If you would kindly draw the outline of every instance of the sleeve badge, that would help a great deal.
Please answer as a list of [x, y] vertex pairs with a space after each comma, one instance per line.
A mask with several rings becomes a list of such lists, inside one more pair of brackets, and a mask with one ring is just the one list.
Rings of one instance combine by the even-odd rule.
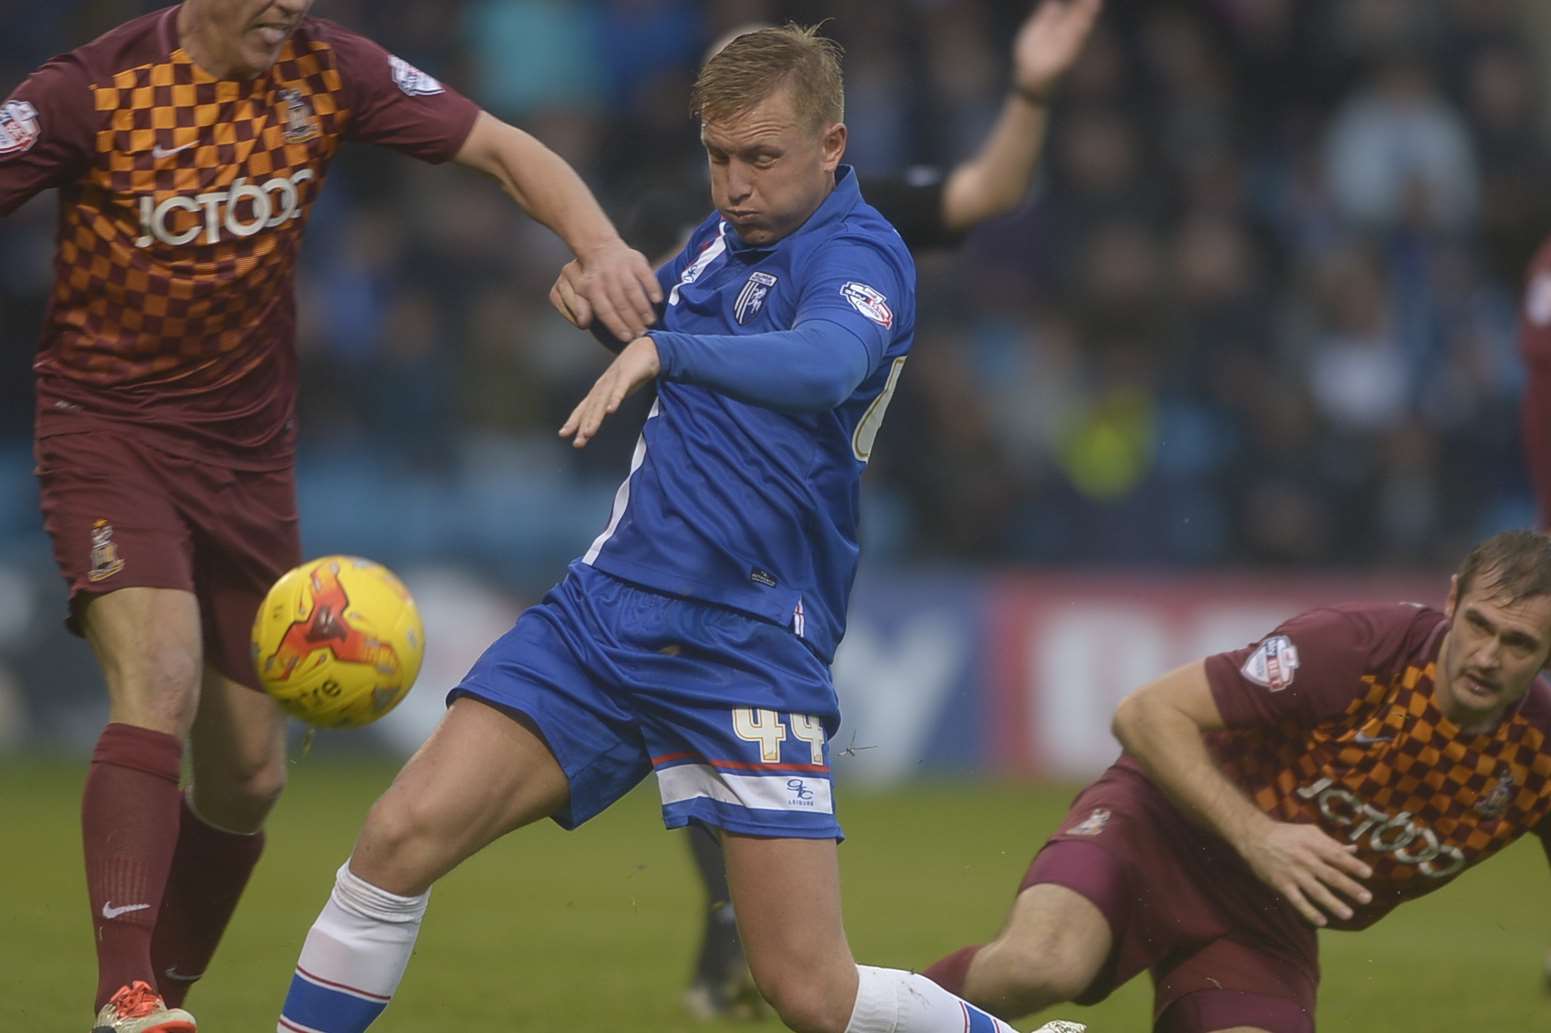
[[1297, 648], [1288, 636], [1278, 634], [1265, 639], [1250, 655], [1241, 667], [1241, 673], [1246, 679], [1263, 686], [1275, 693], [1292, 686], [1299, 664], [1299, 658]]
[[42, 135], [37, 111], [33, 105], [26, 101], [12, 100], [0, 107], [0, 156], [29, 151]]
[[842, 295], [857, 311], [870, 320], [887, 329], [892, 328], [893, 314], [884, 295], [866, 284], [852, 281], [843, 284], [840, 290]]
[[428, 96], [443, 93], [445, 89], [438, 80], [398, 57], [390, 54], [389, 59], [393, 82], [408, 96]]

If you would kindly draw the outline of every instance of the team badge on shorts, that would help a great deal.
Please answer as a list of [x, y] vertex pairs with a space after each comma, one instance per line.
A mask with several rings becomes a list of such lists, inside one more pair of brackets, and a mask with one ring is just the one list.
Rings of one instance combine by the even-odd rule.
[[393, 82], [408, 96], [429, 96], [444, 93], [444, 87], [438, 80], [398, 57], [390, 54], [389, 59]]
[[740, 326], [760, 311], [769, 293], [777, 282], [777, 276], [761, 271], [754, 271], [738, 295], [734, 307], [735, 319]]
[[321, 131], [317, 117], [309, 99], [299, 91], [294, 89], [281, 89], [278, 95], [285, 106], [283, 138], [286, 143], [293, 144], [306, 142], [319, 136]]
[[891, 328], [893, 320], [893, 314], [884, 295], [872, 287], [862, 283], [851, 281], [842, 285], [841, 293], [859, 313], [886, 329]]
[[1263, 641], [1246, 660], [1240, 669], [1244, 677], [1275, 692], [1280, 691], [1292, 685], [1299, 663], [1298, 650], [1287, 635], [1274, 635]]
[[1067, 835], [1096, 836], [1104, 830], [1111, 818], [1112, 813], [1108, 808], [1096, 808], [1081, 822], [1067, 831]]
[[113, 540], [113, 529], [110, 523], [104, 519], [99, 519], [94, 523], [91, 533], [92, 543], [90, 557], [91, 564], [87, 574], [88, 579], [94, 583], [107, 579], [123, 569], [124, 563]]
[[0, 107], [0, 156], [28, 151], [42, 135], [37, 111], [34, 106], [25, 101], [9, 101]]

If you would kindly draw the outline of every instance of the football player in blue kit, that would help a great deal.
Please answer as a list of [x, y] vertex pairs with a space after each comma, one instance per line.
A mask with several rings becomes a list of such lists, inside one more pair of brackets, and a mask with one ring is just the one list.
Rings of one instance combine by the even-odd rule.
[[856, 568], [859, 479], [914, 337], [914, 266], [898, 234], [862, 199], [852, 170], [840, 164], [846, 141], [838, 48], [812, 31], [791, 26], [743, 35], [706, 64], [694, 89], [717, 209], [660, 275], [666, 298], [659, 327], [625, 346], [560, 430], [581, 448], [626, 395], [655, 380], [658, 394], [605, 528], [557, 586], [484, 654], [449, 696], [448, 714], [374, 807], [302, 949], [278, 1027], [301, 1033], [357, 1033], [385, 1009], [408, 963], [434, 881], [505, 833], [549, 816], [568, 829], [588, 820], [655, 771], [669, 828], [699, 822], [722, 830], [731, 888], [754, 980], [787, 1026], [805, 1033], [1010, 1033], [1009, 1027], [916, 974], [855, 964], [842, 927], [828, 740], [840, 720], [828, 664], [843, 633], [846, 603]]

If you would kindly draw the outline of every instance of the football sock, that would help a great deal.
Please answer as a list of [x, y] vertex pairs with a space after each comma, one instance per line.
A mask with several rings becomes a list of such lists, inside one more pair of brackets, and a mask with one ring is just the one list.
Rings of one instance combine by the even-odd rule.
[[974, 958], [982, 948], [979, 944], [962, 948], [941, 959], [925, 969], [922, 974], [943, 988], [956, 995], [963, 996], [969, 968]]
[[706, 895], [706, 915], [700, 950], [695, 969], [695, 982], [713, 986], [724, 982], [745, 964], [725, 871], [725, 864], [720, 843], [714, 834], [701, 825], [692, 824], [687, 832], [690, 846]]
[[845, 1033], [1015, 1033], [1012, 1027], [957, 997], [922, 975], [898, 970], [858, 965], [859, 982], [857, 998]]
[[381, 890], [351, 873], [348, 861], [339, 868], [329, 900], [309, 932], [296, 967], [277, 1027], [277, 1033], [362, 1033], [387, 1006], [406, 969], [427, 905], [429, 892], [415, 897], [404, 897]]
[[98, 982], [95, 1007], [98, 1011], [117, 990], [137, 979], [158, 986], [151, 960], [150, 942], [159, 914], [178, 833], [182, 743], [177, 736], [126, 724], [108, 723], [97, 741], [83, 791], [82, 823], [85, 869], [98, 961]]
[[204, 974], [266, 843], [263, 830], [247, 835], [213, 827], [194, 812], [186, 793], [182, 798], [181, 820], [166, 891], [151, 943], [151, 955], [163, 997], [170, 1007], [181, 1007], [195, 980]]

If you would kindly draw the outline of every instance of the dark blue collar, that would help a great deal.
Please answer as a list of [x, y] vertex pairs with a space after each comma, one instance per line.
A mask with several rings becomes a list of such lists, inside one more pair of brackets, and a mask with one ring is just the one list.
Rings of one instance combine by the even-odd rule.
[[726, 240], [730, 252], [737, 253], [760, 251], [772, 251], [805, 234], [821, 231], [846, 217], [862, 200], [857, 178], [851, 165], [839, 165], [836, 170], [836, 180], [835, 187], [814, 212], [796, 229], [784, 237], [765, 245], [749, 245], [739, 237], [735, 228], [727, 224]]

